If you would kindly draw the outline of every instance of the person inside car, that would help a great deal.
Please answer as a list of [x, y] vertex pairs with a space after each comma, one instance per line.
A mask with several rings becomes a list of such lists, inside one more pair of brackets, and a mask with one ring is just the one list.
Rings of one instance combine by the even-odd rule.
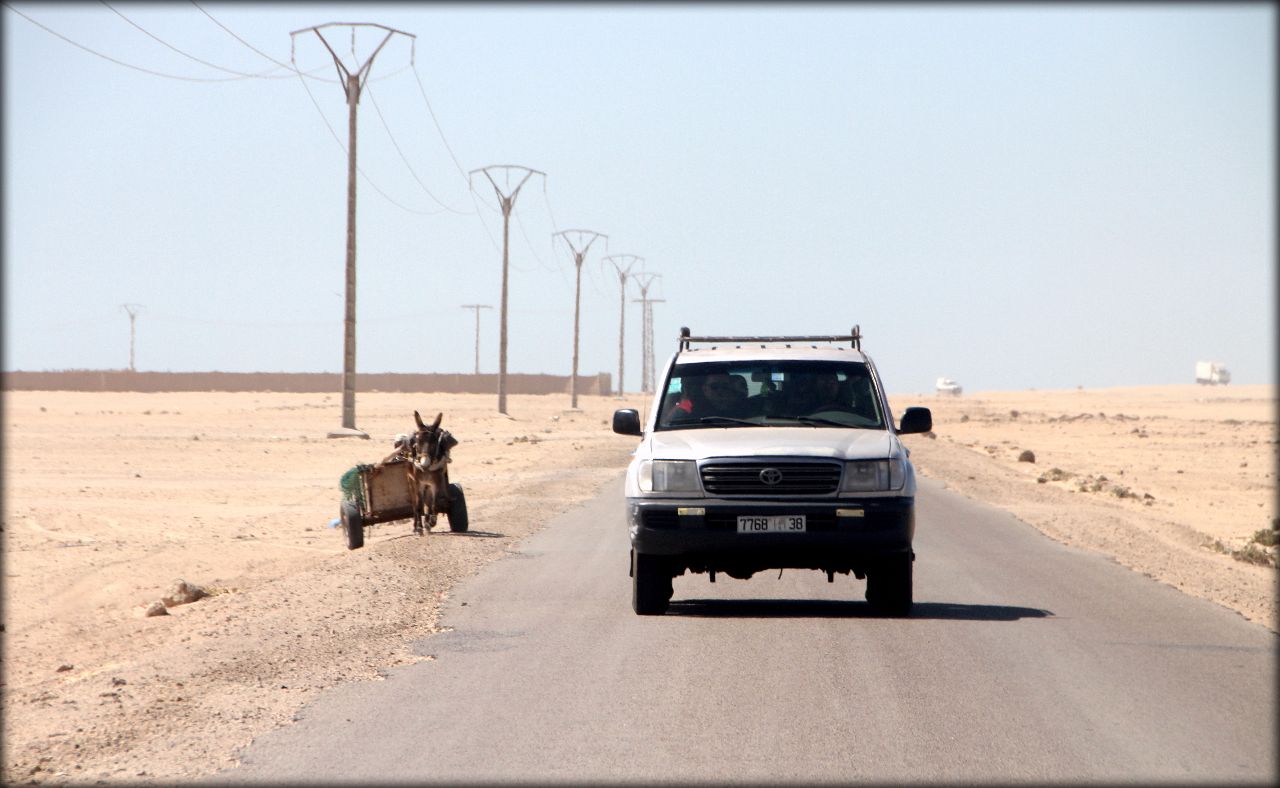
[[682, 381], [683, 396], [669, 408], [664, 417], [665, 423], [693, 421], [709, 416], [719, 416], [731, 418], [746, 418], [750, 413], [743, 385], [734, 381], [735, 376], [724, 373], [712, 373], [701, 377], [686, 376]]
[[791, 391], [787, 401], [787, 415], [795, 416], [830, 411], [853, 412], [847, 390], [834, 372], [798, 373], [791, 384]]

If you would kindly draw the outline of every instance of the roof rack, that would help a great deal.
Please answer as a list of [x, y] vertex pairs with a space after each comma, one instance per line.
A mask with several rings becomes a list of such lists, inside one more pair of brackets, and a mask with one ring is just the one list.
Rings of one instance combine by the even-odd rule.
[[854, 325], [849, 335], [786, 336], [705, 336], [699, 337], [691, 336], [689, 327], [682, 327], [680, 331], [679, 351], [689, 350], [692, 343], [746, 343], [809, 342], [850, 342], [853, 348], [860, 350], [861, 335], [859, 325]]

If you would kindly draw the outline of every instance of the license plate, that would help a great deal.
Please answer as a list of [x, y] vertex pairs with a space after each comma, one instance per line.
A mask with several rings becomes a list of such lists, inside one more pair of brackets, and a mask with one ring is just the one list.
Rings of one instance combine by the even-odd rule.
[[738, 516], [737, 521], [737, 533], [773, 533], [806, 532], [806, 515], [779, 515], [777, 516]]

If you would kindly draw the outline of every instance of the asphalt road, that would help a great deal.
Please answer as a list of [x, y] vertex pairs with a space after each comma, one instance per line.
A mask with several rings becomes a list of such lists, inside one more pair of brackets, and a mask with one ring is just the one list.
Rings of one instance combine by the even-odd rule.
[[667, 616], [641, 617], [632, 614], [620, 482], [568, 514], [455, 590], [442, 621], [454, 629], [418, 642], [417, 650], [436, 659], [392, 671], [384, 681], [346, 685], [324, 694], [295, 724], [262, 737], [243, 753], [243, 765], [214, 779], [233, 782], [423, 782], [741, 781], [1154, 782], [1275, 782], [1276, 778], [1276, 635], [1226, 609], [1168, 588], [1101, 557], [1054, 543], [1010, 516], [923, 481], [917, 504], [915, 615], [909, 619], [873, 618], [863, 598], [864, 581], [807, 571], [758, 574], [749, 581], [682, 575]]

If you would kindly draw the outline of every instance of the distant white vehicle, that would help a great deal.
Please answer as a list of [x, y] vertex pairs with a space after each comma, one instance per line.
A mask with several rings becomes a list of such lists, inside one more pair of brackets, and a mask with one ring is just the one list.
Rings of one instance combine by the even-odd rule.
[[954, 380], [943, 377], [939, 377], [936, 382], [936, 389], [939, 394], [949, 394], [954, 396], [958, 396], [962, 394], [962, 386]]
[[1215, 385], [1220, 384], [1224, 385], [1230, 382], [1230, 374], [1224, 365], [1215, 362], [1203, 361], [1196, 362], [1195, 374], [1196, 382], [1202, 385]]

